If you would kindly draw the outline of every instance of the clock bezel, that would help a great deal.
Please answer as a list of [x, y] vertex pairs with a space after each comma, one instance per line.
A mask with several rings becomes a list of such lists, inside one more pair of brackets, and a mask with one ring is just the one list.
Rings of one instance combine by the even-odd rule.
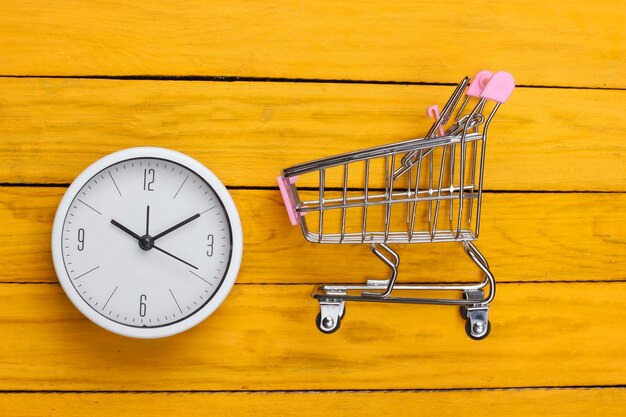
[[[240, 268], [243, 251], [243, 235], [239, 214], [230, 194], [219, 178], [200, 162], [187, 155], [170, 149], [154, 147], [137, 147], [118, 151], [101, 158], [82, 171], [67, 189], [57, 209], [52, 229], [52, 257], [57, 277], [65, 293], [77, 309], [92, 322], [105, 329], [120, 335], [136, 338], [159, 338], [181, 333], [199, 324], [209, 316], [222, 304], [233, 287]], [[95, 311], [79, 294], [72, 283], [65, 267], [62, 252], [62, 235], [63, 225], [71, 204], [85, 184], [91, 180], [95, 175], [110, 166], [124, 161], [139, 158], [154, 158], [173, 162], [182, 166], [198, 175], [212, 188], [224, 207], [231, 228], [231, 254], [228, 269], [219, 287], [210, 299], [201, 307], [190, 315], [173, 323], [156, 327], [139, 327], [129, 326], [112, 320]]]

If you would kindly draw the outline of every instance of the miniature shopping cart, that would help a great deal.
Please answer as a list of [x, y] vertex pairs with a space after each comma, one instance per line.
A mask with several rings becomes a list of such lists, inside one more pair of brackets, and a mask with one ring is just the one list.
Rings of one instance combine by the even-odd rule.
[[[313, 297], [319, 301], [320, 311], [316, 319], [317, 328], [324, 333], [332, 333], [339, 329], [347, 301], [450, 305], [459, 307], [466, 322], [465, 330], [469, 337], [477, 340], [485, 338], [490, 333], [489, 306], [495, 295], [495, 280], [484, 257], [472, 243], [479, 235], [487, 130], [499, 106], [507, 100], [514, 88], [513, 76], [505, 72], [480, 71], [471, 81], [468, 76], [460, 82], [439, 115], [437, 106], [430, 107], [427, 113], [436, 119], [425, 137], [326, 158], [294, 166], [284, 170], [278, 181], [291, 223], [299, 224], [306, 241], [325, 244], [368, 244], [371, 250], [391, 271], [390, 277], [382, 280], [368, 280], [364, 285], [321, 285], [314, 290]], [[461, 242], [466, 254], [477, 266], [483, 277], [479, 283], [425, 284], [396, 284], [400, 257], [389, 245], [427, 242]], [[442, 296], [424, 297], [425, 291]]]

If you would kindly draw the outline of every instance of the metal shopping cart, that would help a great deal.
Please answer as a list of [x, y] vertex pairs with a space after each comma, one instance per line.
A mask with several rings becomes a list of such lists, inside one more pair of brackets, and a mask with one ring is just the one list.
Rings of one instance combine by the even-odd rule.
[[[508, 99], [514, 88], [513, 76], [505, 72], [481, 71], [471, 80], [467, 77], [460, 82], [439, 115], [437, 106], [430, 107], [427, 113], [436, 119], [425, 137], [344, 154], [297, 165], [284, 170], [277, 180], [292, 225], [299, 224], [306, 240], [313, 243], [332, 244], [368, 244], [371, 250], [390, 270], [390, 277], [382, 280], [368, 280], [364, 285], [321, 285], [314, 290], [313, 296], [321, 307], [316, 319], [317, 328], [324, 333], [332, 333], [339, 329], [347, 301], [450, 305], [459, 306], [466, 323], [465, 329], [468, 336], [477, 340], [485, 338], [490, 333], [489, 306], [495, 295], [495, 279], [485, 258], [472, 243], [479, 235], [487, 130], [500, 105]], [[461, 242], [465, 252], [482, 273], [484, 279], [477, 283], [431, 284], [396, 284], [400, 257], [389, 245], [426, 242]], [[450, 295], [447, 297], [424, 297], [424, 291]], [[300, 181], [300, 189], [296, 187], [296, 181]]]

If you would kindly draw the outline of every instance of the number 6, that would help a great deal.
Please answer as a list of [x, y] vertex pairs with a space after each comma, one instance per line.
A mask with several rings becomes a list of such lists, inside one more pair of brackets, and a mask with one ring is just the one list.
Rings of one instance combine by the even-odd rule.
[[146, 306], [145, 301], [147, 300], [147, 296], [145, 294], [141, 294], [140, 296], [140, 300], [139, 313], [141, 317], [145, 317], [146, 313]]

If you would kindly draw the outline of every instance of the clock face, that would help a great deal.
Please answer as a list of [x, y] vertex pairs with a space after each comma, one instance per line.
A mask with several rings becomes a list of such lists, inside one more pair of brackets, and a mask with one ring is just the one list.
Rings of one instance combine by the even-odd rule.
[[176, 152], [155, 148], [136, 148], [115, 154], [98, 162], [79, 177], [68, 192], [57, 214], [53, 244], [57, 273], [66, 292], [81, 311], [98, 324], [117, 333], [139, 337], [159, 337], [179, 332], [196, 324], [217, 308], [231, 287], [239, 267], [241, 255], [241, 229], [234, 204], [222, 184], [196, 161]]

